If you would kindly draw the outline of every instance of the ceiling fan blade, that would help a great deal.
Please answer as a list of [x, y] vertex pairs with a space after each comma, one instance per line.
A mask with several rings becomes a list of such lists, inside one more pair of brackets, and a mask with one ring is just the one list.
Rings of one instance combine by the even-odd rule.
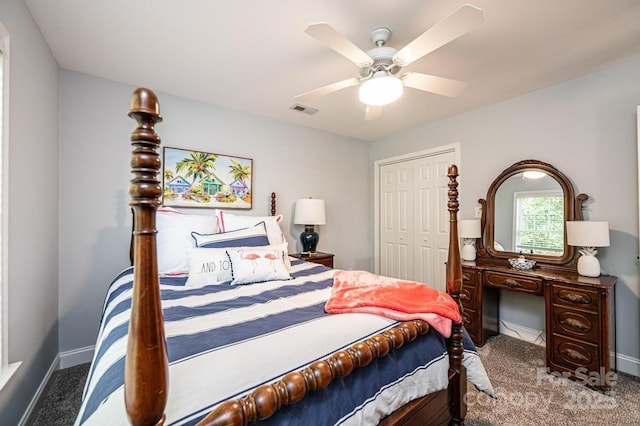
[[305, 31], [308, 34], [343, 56], [353, 62], [359, 67], [366, 67], [373, 64], [373, 59], [357, 46], [326, 23], [317, 23], [309, 25]]
[[401, 78], [405, 86], [449, 97], [455, 97], [462, 93], [468, 85], [466, 82], [459, 81], [436, 76], [412, 72], [406, 72]]
[[359, 79], [355, 78], [351, 78], [349, 79], [340, 81], [306, 92], [296, 96], [293, 98], [298, 102], [305, 102], [310, 99], [321, 96], [326, 95], [345, 88], [355, 86], [360, 83]]
[[384, 107], [380, 106], [367, 105], [366, 107], [365, 120], [367, 121], [379, 119], [381, 117], [383, 108]]
[[413, 62], [427, 54], [452, 41], [479, 26], [483, 21], [483, 15], [482, 10], [474, 6], [466, 4], [443, 20], [426, 31], [400, 50], [393, 56], [393, 60], [396, 65], [405, 66]]

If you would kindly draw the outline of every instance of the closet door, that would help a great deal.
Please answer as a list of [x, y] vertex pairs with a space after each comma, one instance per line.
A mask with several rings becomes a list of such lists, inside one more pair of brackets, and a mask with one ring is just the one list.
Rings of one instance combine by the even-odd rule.
[[414, 205], [413, 226], [415, 238], [415, 242], [413, 250], [414, 258], [414, 267], [413, 280], [426, 283], [431, 285], [435, 282], [433, 271], [435, 265], [434, 258], [434, 254], [437, 249], [436, 242], [434, 236], [434, 216], [438, 215], [435, 210], [437, 203], [437, 192], [434, 187], [435, 185], [434, 161], [432, 157], [427, 157], [418, 159], [412, 161], [415, 171], [414, 184], [414, 188], [413, 192], [415, 201]]
[[409, 162], [402, 162], [382, 166], [380, 172], [380, 274], [403, 279], [413, 279], [413, 215], [413, 164]]
[[447, 152], [380, 166], [379, 178], [380, 246], [379, 274], [427, 283], [433, 287], [444, 291], [446, 287], [446, 264], [448, 246], [448, 216], [446, 207], [448, 186], [447, 170], [449, 165], [455, 161], [455, 153]]
[[446, 290], [446, 263], [448, 252], [448, 235], [449, 221], [447, 208], [448, 176], [447, 178], [448, 166], [455, 161], [454, 153], [450, 152], [413, 160], [414, 168], [414, 273], [414, 280], [426, 283], [442, 291]]

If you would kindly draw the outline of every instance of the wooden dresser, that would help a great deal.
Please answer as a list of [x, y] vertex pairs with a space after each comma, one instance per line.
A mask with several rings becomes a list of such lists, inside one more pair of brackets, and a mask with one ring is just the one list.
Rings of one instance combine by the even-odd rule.
[[483, 345], [489, 336], [499, 333], [499, 308], [500, 290], [528, 293], [545, 298], [546, 323], [546, 360], [549, 371], [567, 375], [600, 390], [610, 390], [612, 374], [615, 369], [615, 290], [616, 277], [603, 275], [597, 278], [583, 277], [572, 271], [559, 271], [534, 268], [528, 271], [520, 271], [502, 263], [463, 262], [463, 289], [461, 295], [464, 310], [463, 317], [464, 325], [473, 341], [479, 346]]

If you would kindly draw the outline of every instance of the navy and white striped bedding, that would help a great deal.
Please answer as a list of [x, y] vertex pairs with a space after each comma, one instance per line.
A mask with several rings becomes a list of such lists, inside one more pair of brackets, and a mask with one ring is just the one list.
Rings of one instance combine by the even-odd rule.
[[[308, 262], [292, 260], [292, 280], [268, 282], [244, 286], [216, 285], [196, 288], [183, 286], [187, 277], [161, 277], [160, 284], [169, 362], [169, 393], [166, 411], [166, 424], [194, 424], [225, 399], [242, 397], [259, 385], [275, 381], [289, 372], [300, 370], [315, 361], [396, 325], [397, 321], [370, 314], [351, 314], [329, 315], [324, 312], [324, 305], [330, 294], [334, 270]], [[328, 424], [375, 424], [384, 416], [409, 401], [447, 386], [448, 359], [444, 339], [432, 330], [427, 335], [335, 382], [330, 388], [313, 393], [298, 403], [281, 410], [264, 424], [318, 424], [320, 418]], [[113, 281], [106, 298], [101, 326], [77, 424], [127, 424], [123, 392], [124, 365], [131, 301], [133, 270], [129, 267]], [[465, 338], [465, 359], [472, 366], [479, 363], [471, 341]], [[480, 363], [479, 371], [470, 371], [468, 376], [484, 378], [484, 370]]]

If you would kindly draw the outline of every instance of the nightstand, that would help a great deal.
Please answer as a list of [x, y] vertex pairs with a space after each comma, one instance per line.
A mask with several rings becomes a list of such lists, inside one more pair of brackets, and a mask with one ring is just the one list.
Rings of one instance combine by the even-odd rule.
[[290, 254], [290, 256], [303, 260], [323, 265], [333, 269], [333, 262], [334, 254], [321, 252], [316, 252], [314, 253], [298, 253]]

